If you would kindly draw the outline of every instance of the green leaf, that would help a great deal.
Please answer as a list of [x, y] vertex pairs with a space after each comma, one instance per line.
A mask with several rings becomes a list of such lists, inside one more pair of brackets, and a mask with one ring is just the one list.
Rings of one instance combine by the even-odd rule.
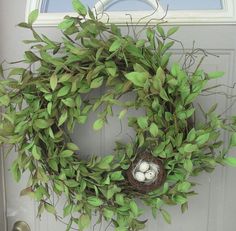
[[80, 231], [82, 231], [87, 228], [89, 227], [90, 223], [90, 218], [88, 214], [83, 214], [79, 217], [78, 226]]
[[79, 148], [76, 144], [72, 143], [67, 143], [67, 146], [70, 150], [75, 151], [79, 150]]
[[[152, 31], [152, 29], [148, 27], [146, 30], [146, 33], [148, 40], [153, 48], [155, 48], [155, 33], [153, 29]], [[143, 44], [140, 45], [144, 45], [145, 44], [145, 40]], [[138, 44], [136, 45], [141, 47], [138, 43], [136, 43]]]
[[187, 141], [189, 142], [193, 142], [191, 141], [195, 140], [196, 136], [196, 132], [195, 128], [192, 128], [188, 134], [187, 137]]
[[180, 72], [181, 69], [179, 64], [178, 63], [174, 63], [171, 68], [171, 74], [176, 77], [177, 77], [179, 72]]
[[83, 16], [86, 16], [87, 15], [87, 11], [86, 7], [82, 4], [80, 0], [73, 0], [72, 3], [74, 10], [78, 13]]
[[140, 48], [138, 48], [134, 45], [131, 43], [129, 43], [125, 48], [131, 55], [138, 59], [139, 58], [143, 59], [143, 56]]
[[56, 89], [57, 84], [58, 80], [56, 75], [54, 73], [50, 78], [50, 86], [53, 91]]
[[77, 119], [78, 123], [81, 124], [85, 124], [87, 120], [88, 117], [84, 115], [85, 116], [81, 115], [83, 116], [79, 116]]
[[11, 76], [18, 75], [22, 75], [25, 71], [25, 69], [23, 68], [14, 68], [10, 71], [9, 76], [10, 77]]
[[116, 171], [112, 173], [110, 177], [112, 181], [119, 181], [124, 180], [124, 176], [122, 175], [122, 171]]
[[71, 98], [65, 98], [67, 99], [62, 99], [62, 102], [67, 106], [72, 108], [75, 107], [75, 101]]
[[43, 119], [37, 119], [34, 121], [34, 125], [39, 128], [42, 129], [44, 129], [50, 127], [50, 125], [53, 123], [51, 121], [47, 121]]
[[21, 177], [21, 172], [18, 164], [17, 161], [14, 161], [11, 167], [11, 172], [15, 181], [18, 182], [20, 181]]
[[101, 119], [98, 119], [94, 122], [93, 127], [94, 130], [98, 131], [99, 130], [103, 127], [105, 123], [104, 119], [100, 118]]
[[71, 88], [69, 87], [71, 86], [66, 86], [62, 87], [59, 91], [58, 90], [57, 97], [61, 97], [67, 95], [69, 92]]
[[163, 28], [159, 25], [157, 25], [157, 30], [162, 37], [165, 38], [165, 33]]
[[138, 217], [139, 215], [139, 210], [137, 205], [136, 202], [132, 200], [129, 205], [131, 210], [135, 217]]
[[58, 171], [58, 164], [56, 160], [54, 159], [50, 159], [48, 162], [49, 166], [55, 171]]
[[29, 23], [23, 22], [22, 23], [18, 23], [20, 24], [16, 25], [22, 28], [27, 28], [27, 29], [31, 28], [31, 25], [27, 24]]
[[236, 145], [236, 132], [232, 134], [230, 141], [230, 145], [233, 147], [235, 147]]
[[114, 212], [112, 210], [105, 208], [103, 210], [103, 216], [108, 219], [109, 219], [109, 220], [113, 218]]
[[122, 40], [120, 39], [116, 39], [111, 45], [109, 49], [110, 52], [113, 52], [117, 50], [121, 47], [122, 43]]
[[46, 203], [45, 202], [45, 207], [46, 211], [54, 215], [56, 214], [56, 211], [54, 206], [50, 204]]
[[68, 116], [68, 115], [67, 111], [64, 111], [62, 115], [60, 117], [58, 122], [58, 126], [61, 126], [66, 120]]
[[149, 130], [150, 132], [153, 137], [157, 137], [158, 133], [159, 130], [157, 125], [155, 123], [151, 123]]
[[179, 27], [173, 27], [169, 29], [167, 33], [167, 37], [171, 36], [172, 35], [178, 31]]
[[30, 63], [37, 62], [39, 60], [40, 60], [38, 56], [36, 56], [33, 52], [29, 51], [27, 51], [25, 52], [25, 56], [27, 60], [27, 61], [32, 62]]
[[103, 203], [104, 202], [100, 199], [96, 197], [92, 196], [88, 197], [87, 200], [88, 204], [93, 205], [91, 206], [97, 207], [101, 206]]
[[144, 72], [130, 72], [132, 73], [125, 74], [125, 77], [129, 80], [135, 85], [140, 87], [144, 87], [144, 85], [148, 79], [149, 74]]
[[105, 170], [110, 168], [110, 164], [112, 163], [114, 157], [113, 155], [110, 155], [103, 157], [101, 160], [97, 165], [98, 168], [103, 169]]
[[178, 191], [183, 192], [188, 192], [191, 187], [191, 184], [188, 182], [183, 182], [177, 185], [179, 186], [177, 187]]
[[193, 164], [191, 160], [190, 159], [186, 159], [185, 161], [184, 159], [184, 166], [183, 164], [184, 168], [185, 169], [189, 172], [191, 172], [193, 168]]
[[49, 102], [47, 106], [47, 111], [49, 115], [51, 115], [52, 109], [52, 102]]
[[161, 53], [164, 54], [166, 54], [164, 53], [168, 51], [166, 50], [168, 50], [173, 46], [175, 42], [173, 41], [166, 43], [161, 50]]
[[74, 151], [70, 150], [64, 150], [58, 155], [63, 158], [67, 157], [71, 157], [74, 153]]
[[206, 134], [201, 135], [198, 137], [197, 137], [196, 141], [198, 145], [200, 145], [204, 144], [208, 141], [210, 137], [210, 133], [206, 133]]
[[127, 109], [123, 109], [119, 114], [119, 119], [123, 119], [127, 112]]
[[69, 187], [72, 188], [77, 188], [80, 184], [81, 183], [75, 180], [67, 180], [63, 182]]
[[188, 209], [188, 203], [187, 202], [181, 205], [181, 212], [183, 213], [187, 211]]
[[173, 198], [176, 203], [181, 205], [187, 202], [187, 198], [183, 196], [179, 195], [175, 195], [177, 196], [173, 196], [175, 197]]
[[8, 106], [10, 102], [10, 99], [8, 95], [4, 95], [0, 97], [0, 103], [1, 105]]
[[233, 167], [236, 167], [236, 158], [234, 157], [226, 157], [223, 159], [223, 163]]
[[208, 78], [213, 79], [219, 78], [223, 76], [224, 74], [224, 72], [218, 71], [214, 72], [212, 72], [207, 74]]
[[148, 73], [144, 66], [141, 65], [137, 63], [136, 62], [133, 66], [135, 72], [143, 72]]
[[63, 217], [65, 217], [71, 214], [72, 213], [73, 205], [74, 204], [68, 204], [67, 206], [63, 208]]
[[123, 206], [125, 204], [124, 199], [124, 198], [123, 194], [122, 194], [119, 193], [115, 195], [115, 202], [119, 205]]
[[32, 25], [37, 19], [38, 17], [39, 12], [37, 8], [36, 10], [34, 10], [29, 14], [28, 19], [28, 24]]
[[171, 224], [171, 219], [170, 215], [166, 210], [162, 209], [160, 210], [163, 217], [165, 221], [169, 224]]
[[158, 144], [153, 151], [153, 154], [156, 156], [158, 156], [164, 149], [166, 145], [165, 142], [162, 142]]
[[41, 158], [41, 152], [40, 148], [35, 145], [34, 145], [32, 149], [32, 154], [33, 156], [36, 160], [40, 160]]
[[58, 26], [58, 28], [62, 30], [66, 30], [71, 27], [74, 23], [74, 20], [70, 18], [68, 19], [64, 19]]
[[168, 65], [170, 58], [172, 54], [173, 53], [167, 52], [169, 53], [165, 53], [161, 58], [161, 66], [162, 68], [166, 68], [167, 64]]
[[161, 88], [160, 93], [160, 97], [166, 101], [169, 101], [169, 98], [165, 90], [163, 89], [165, 88]]
[[115, 230], [113, 231], [127, 231], [127, 227], [115, 227]]
[[144, 129], [148, 127], [148, 117], [146, 117], [142, 116], [144, 117], [139, 117], [137, 118], [137, 122], [140, 128]]
[[4, 77], [3, 63], [0, 63], [0, 77]]
[[91, 89], [96, 88], [100, 87], [103, 83], [103, 81], [104, 77], [99, 77], [95, 79], [91, 82], [90, 88], [93, 88]]
[[121, 189], [115, 185], [111, 186], [113, 185], [107, 187], [109, 187], [109, 188], [106, 192], [105, 197], [106, 195], [107, 200], [109, 200], [115, 195], [113, 194], [117, 194], [116, 193], [121, 191]]
[[186, 144], [184, 147], [184, 151], [187, 152], [194, 152], [194, 151], [198, 150], [198, 149], [197, 145], [191, 144]]

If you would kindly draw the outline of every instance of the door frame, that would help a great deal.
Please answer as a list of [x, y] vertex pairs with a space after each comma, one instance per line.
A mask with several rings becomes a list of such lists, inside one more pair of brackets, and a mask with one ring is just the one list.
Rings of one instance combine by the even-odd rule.
[[[222, 0], [222, 4], [223, 8], [220, 10], [188, 10], [168, 11], [168, 15], [165, 16], [165, 11], [160, 7], [157, 13], [153, 14], [153, 12], [141, 11], [134, 13], [134, 11], [128, 11], [106, 12], [106, 15], [109, 15], [109, 20], [117, 24], [126, 26], [130, 19], [127, 15], [132, 14], [133, 22], [137, 22], [139, 21], [139, 25], [144, 25], [148, 22], [151, 24], [156, 24], [159, 18], [165, 17], [165, 21], [167, 21], [169, 25], [213, 25], [211, 24], [220, 25], [227, 25], [236, 24], [236, 5], [234, 0]], [[35, 26], [42, 27], [54, 27], [58, 25], [63, 19], [67, 15], [76, 17], [78, 13], [68, 12], [62, 13], [40, 13], [38, 18], [34, 24]], [[28, 16], [33, 10], [41, 8], [42, 0], [27, 0], [25, 14], [25, 20], [28, 21]], [[99, 0], [95, 6], [96, 10], [100, 15], [103, 10], [104, 6], [107, 2], [111, 2], [113, 0]], [[105, 15], [101, 20], [107, 21], [108, 18]], [[139, 18], [144, 16], [144, 19], [140, 23]], [[148, 21], [152, 18], [157, 18], [157, 20]], [[150, 17], [146, 16], [151, 13]], [[152, 2], [152, 0], [148, 0], [148, 2]], [[159, 0], [154, 1], [159, 3]]]
[[5, 179], [5, 171], [4, 153], [3, 148], [0, 148], [0, 187], [1, 185], [0, 190], [0, 229], [4, 231], [7, 231], [7, 221], [6, 210], [6, 196]]

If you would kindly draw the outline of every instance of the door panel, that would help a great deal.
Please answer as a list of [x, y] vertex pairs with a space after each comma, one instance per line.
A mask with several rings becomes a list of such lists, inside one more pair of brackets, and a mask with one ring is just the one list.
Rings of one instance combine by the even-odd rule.
[[[236, 224], [236, 202], [234, 198], [236, 193], [235, 169], [218, 167], [216, 171], [212, 174], [204, 174], [192, 180], [200, 184], [195, 188], [199, 195], [191, 198], [189, 204], [189, 209], [183, 216], [178, 207], [168, 208], [172, 216], [172, 225], [165, 224], [163, 220], [159, 218], [157, 220], [153, 219], [150, 211], [145, 207], [146, 213], [142, 218], [149, 220], [145, 231], [157, 230], [166, 231], [234, 231]], [[231, 86], [236, 81], [235, 74], [235, 68], [236, 30], [235, 26], [216, 26], [182, 26], [176, 36], [179, 39], [184, 43], [185, 48], [191, 50], [194, 40], [196, 41], [195, 46], [206, 49], [220, 57], [211, 56], [204, 62], [203, 67], [210, 71], [215, 70], [221, 70], [225, 71], [225, 76], [219, 82]], [[65, 226], [59, 221], [55, 221], [54, 217], [48, 214], [44, 214], [41, 220], [36, 219], [36, 212], [37, 204], [28, 198], [20, 197], [18, 192], [25, 187], [27, 179], [27, 173], [23, 178], [21, 183], [17, 184], [13, 181], [9, 171], [10, 164], [14, 158], [15, 153], [11, 153], [8, 159], [4, 162], [6, 186], [7, 210], [8, 230], [10, 231], [14, 223], [18, 220], [26, 221], [30, 226], [33, 231], [65, 231]], [[27, 31], [15, 27], [16, 24], [24, 20], [24, 16], [26, 0], [8, 0], [0, 3], [0, 27], [1, 31], [0, 36], [0, 61], [5, 59], [12, 61], [20, 59], [26, 47], [20, 41], [32, 37]], [[122, 130], [119, 122], [115, 117], [109, 119], [109, 123], [102, 132], [95, 134], [91, 129], [91, 125], [94, 120], [96, 115], [92, 115], [87, 126], [77, 128], [72, 136], [75, 141], [77, 140], [83, 151], [85, 157], [87, 152], [91, 154], [107, 153], [111, 152], [115, 140], [124, 140], [131, 139], [133, 135], [132, 131], [127, 128], [127, 123], [122, 123]], [[218, 102], [219, 106], [218, 110], [222, 112], [229, 106], [230, 101], [223, 96], [218, 94], [206, 97], [199, 97], [199, 102], [206, 108], [214, 102]], [[55, 28], [39, 28], [40, 32], [49, 34], [47, 35], [54, 39], [59, 39], [60, 35]], [[174, 59], [178, 59], [181, 53], [180, 47], [177, 46], [173, 51], [174, 55]], [[235, 89], [224, 87], [220, 90], [224, 90], [228, 93], [236, 93]], [[97, 225], [93, 231], [105, 230], [107, 225], [104, 223], [101, 228]], [[236, 108], [234, 105], [227, 113], [236, 113]], [[58, 205], [58, 212], [63, 206], [63, 199]], [[111, 231], [115, 229], [111, 225], [106, 231]], [[141, 111], [133, 113], [144, 113]], [[236, 156], [235, 152], [230, 154]], [[5, 230], [1, 226], [0, 230]], [[115, 113], [118, 113], [118, 107]], [[93, 221], [96, 222], [96, 216]], [[200, 113], [198, 118], [201, 119]], [[91, 226], [90, 231], [94, 228]]]

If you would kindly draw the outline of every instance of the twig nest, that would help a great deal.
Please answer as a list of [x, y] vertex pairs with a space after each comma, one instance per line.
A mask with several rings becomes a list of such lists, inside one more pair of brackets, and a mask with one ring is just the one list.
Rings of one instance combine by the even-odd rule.
[[127, 177], [130, 184], [138, 191], [144, 193], [154, 190], [159, 187], [161, 186], [164, 181], [166, 176], [163, 163], [161, 159], [155, 157], [151, 154], [146, 152], [147, 153], [139, 154], [137, 157], [130, 167], [127, 171]]
[[140, 160], [136, 165], [133, 170], [132, 173], [135, 179], [140, 182], [145, 182], [150, 183], [154, 181], [158, 177], [159, 171], [159, 166], [158, 164], [151, 161], [148, 162], [143, 160]]

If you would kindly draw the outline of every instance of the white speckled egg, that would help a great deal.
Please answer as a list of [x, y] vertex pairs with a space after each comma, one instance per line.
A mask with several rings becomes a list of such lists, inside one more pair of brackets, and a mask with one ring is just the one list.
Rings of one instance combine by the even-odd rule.
[[143, 172], [138, 172], [140, 171], [136, 172], [134, 176], [136, 180], [140, 182], [144, 182], [145, 180], [145, 176]]
[[154, 171], [156, 171], [154, 172], [158, 174], [159, 172], [159, 166], [157, 164], [151, 163], [150, 164], [150, 169]]
[[149, 168], [150, 167], [148, 162], [144, 161], [140, 163], [139, 167], [139, 171], [144, 172], [146, 172]]
[[145, 178], [148, 180], [153, 180], [155, 177], [155, 171], [151, 170], [148, 170], [145, 174]]

